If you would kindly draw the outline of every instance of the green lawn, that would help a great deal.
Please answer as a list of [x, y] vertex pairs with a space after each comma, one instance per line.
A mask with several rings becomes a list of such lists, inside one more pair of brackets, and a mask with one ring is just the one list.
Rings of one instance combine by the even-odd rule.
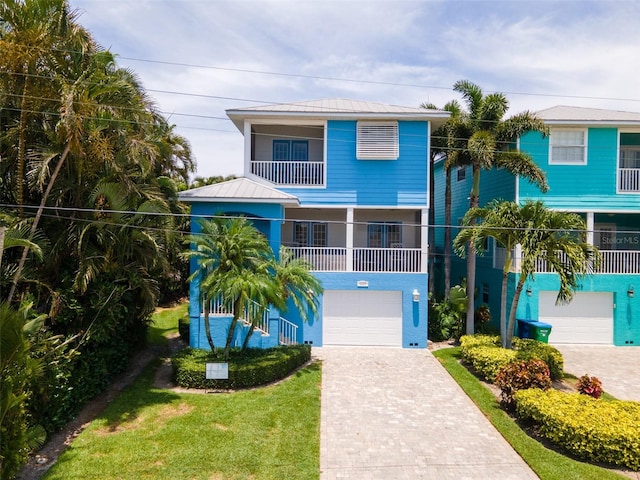
[[546, 447], [526, 434], [500, 407], [494, 395], [473, 375], [463, 366], [459, 362], [460, 357], [459, 348], [448, 348], [432, 352], [436, 356], [451, 375], [497, 429], [542, 480], [595, 480], [622, 479], [627, 477], [612, 471], [592, 465], [574, 460]]
[[[190, 479], [313, 479], [319, 477], [320, 390], [321, 369], [319, 364], [312, 364], [281, 383], [264, 388], [225, 394], [185, 394], [153, 388], [153, 377], [159, 362], [149, 366], [133, 385], [127, 389], [74, 441], [44, 478], [48, 480], [57, 479]], [[163, 315], [157, 324], [155, 334], [166, 334], [174, 323]]]

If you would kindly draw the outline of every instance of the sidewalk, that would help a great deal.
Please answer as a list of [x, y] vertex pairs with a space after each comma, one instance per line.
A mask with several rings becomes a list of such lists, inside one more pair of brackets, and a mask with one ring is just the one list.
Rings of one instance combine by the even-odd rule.
[[323, 360], [320, 463], [322, 480], [344, 479], [500, 479], [536, 479], [535, 475], [469, 399], [428, 350], [364, 347], [325, 347], [313, 349], [313, 355]]

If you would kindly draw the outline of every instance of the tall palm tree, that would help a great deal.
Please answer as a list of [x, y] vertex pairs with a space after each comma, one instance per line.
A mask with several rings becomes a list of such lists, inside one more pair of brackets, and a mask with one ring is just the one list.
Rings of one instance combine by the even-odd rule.
[[28, 125], [29, 119], [48, 99], [56, 97], [52, 94], [52, 78], [60, 74], [61, 60], [71, 52], [84, 53], [87, 48], [94, 47], [89, 34], [77, 24], [77, 11], [70, 11], [67, 0], [4, 0], [0, 5], [0, 71], [4, 71], [8, 77], [4, 80], [11, 84], [15, 93], [12, 97], [19, 101], [19, 120], [16, 162], [17, 167], [13, 179], [16, 191], [16, 200], [20, 208], [20, 216], [23, 216], [26, 155], [29, 132], [33, 125]]
[[[516, 141], [523, 134], [530, 131], [536, 131], [546, 135], [548, 130], [543, 121], [530, 112], [526, 111], [504, 119], [509, 106], [507, 98], [502, 93], [492, 93], [485, 95], [480, 87], [470, 81], [462, 80], [454, 83], [454, 90], [461, 93], [468, 110], [462, 117], [456, 128], [456, 149], [453, 163], [458, 166], [471, 166], [473, 174], [472, 185], [469, 198], [469, 205], [471, 209], [479, 206], [480, 186], [480, 173], [482, 169], [488, 170], [493, 168], [504, 169], [515, 175], [525, 178], [536, 185], [545, 193], [548, 189], [545, 173], [535, 163], [528, 153], [515, 150]], [[466, 334], [472, 334], [474, 329], [476, 253], [474, 244], [469, 242], [467, 256], [467, 294], [469, 298], [466, 320]], [[470, 227], [476, 220], [470, 219]]]
[[[455, 100], [446, 103], [443, 109], [452, 114], [445, 124], [433, 132], [431, 138], [430, 160], [431, 164], [429, 183], [430, 206], [429, 221], [431, 227], [429, 231], [430, 238], [429, 245], [435, 245], [435, 232], [434, 228], [435, 220], [435, 184], [434, 165], [437, 160], [444, 160], [445, 184], [444, 237], [443, 263], [444, 267], [444, 297], [448, 299], [451, 286], [451, 193], [451, 172], [456, 151], [455, 147], [457, 140], [456, 133], [462, 112], [461, 105]], [[429, 277], [429, 291], [434, 292], [434, 258], [431, 259]], [[434, 104], [423, 103], [420, 108], [433, 109], [438, 109]]]
[[[586, 242], [586, 225], [583, 219], [577, 214], [546, 209], [542, 201], [527, 201], [521, 206], [514, 202], [494, 200], [483, 208], [473, 208], [468, 211], [463, 221], [465, 228], [459, 233], [454, 242], [456, 250], [459, 254], [464, 255], [465, 245], [471, 243], [482, 253], [486, 239], [492, 238], [506, 250], [503, 272], [500, 319], [502, 347], [511, 348], [516, 311], [523, 286], [528, 278], [534, 279], [537, 260], [543, 259], [559, 274], [560, 286], [557, 302], [567, 302], [571, 300], [582, 276], [593, 272], [593, 268], [599, 257], [599, 253], [596, 248]], [[518, 280], [506, 323], [508, 276], [512, 268], [513, 251], [517, 245], [521, 246], [522, 255]], [[481, 223], [475, 224], [474, 219], [479, 219]]]

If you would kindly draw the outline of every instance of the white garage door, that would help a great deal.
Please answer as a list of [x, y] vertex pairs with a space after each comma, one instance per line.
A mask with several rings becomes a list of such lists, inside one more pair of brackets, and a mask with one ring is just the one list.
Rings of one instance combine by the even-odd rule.
[[368, 290], [350, 291], [330, 290], [323, 293], [323, 345], [353, 345], [402, 346], [402, 291], [372, 291]]
[[557, 292], [543, 291], [540, 296], [539, 321], [553, 325], [549, 339], [549, 343], [592, 344], [613, 344], [613, 292], [577, 292], [569, 305], [555, 306]]

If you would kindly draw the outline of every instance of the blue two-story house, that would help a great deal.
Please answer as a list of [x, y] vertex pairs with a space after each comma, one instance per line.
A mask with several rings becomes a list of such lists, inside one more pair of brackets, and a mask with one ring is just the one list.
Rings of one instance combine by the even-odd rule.
[[[534, 279], [528, 282], [518, 304], [518, 318], [538, 320], [552, 325], [550, 343], [584, 343], [640, 346], [640, 113], [636, 113], [564, 106], [557, 106], [536, 113], [551, 130], [547, 137], [531, 132], [519, 139], [519, 149], [530, 154], [538, 166], [546, 172], [550, 191], [544, 193], [527, 181], [498, 170], [481, 172], [481, 205], [495, 198], [523, 202], [527, 200], [542, 200], [548, 208], [578, 213], [585, 219], [588, 232], [586, 240], [599, 248], [603, 259], [593, 275], [585, 277], [573, 300], [567, 305], [555, 305], [559, 284], [558, 275], [541, 262]], [[478, 288], [477, 302], [489, 305], [495, 319], [499, 318], [501, 282], [501, 267], [505, 253], [495, 245], [489, 245], [487, 255], [478, 258], [476, 284]], [[452, 171], [453, 223], [460, 219], [468, 207], [468, 195], [471, 188], [469, 170]], [[519, 269], [517, 250], [510, 278], [509, 295], [513, 295]], [[437, 171], [436, 199], [444, 190], [444, 178], [441, 165]], [[464, 262], [456, 261], [452, 276], [455, 280], [464, 275]], [[442, 205], [437, 205], [436, 223], [443, 218]]]
[[[340, 99], [314, 101], [227, 110], [227, 114], [244, 136], [244, 174], [242, 178], [181, 192], [180, 199], [191, 204], [192, 232], [198, 232], [197, 218], [219, 214], [247, 216], [268, 239], [275, 253], [284, 244], [297, 256], [307, 259], [324, 287], [318, 315], [304, 323], [292, 305], [286, 312], [270, 310], [251, 339], [251, 347], [267, 347], [283, 343], [304, 343], [316, 346], [339, 345], [371, 345], [423, 348], [427, 346], [427, 293], [429, 140], [431, 130], [446, 120], [448, 112]], [[208, 348], [203, 326], [203, 309], [199, 302], [199, 281], [193, 281], [190, 289], [191, 347]], [[229, 314], [212, 305], [212, 330], [226, 334]]]

